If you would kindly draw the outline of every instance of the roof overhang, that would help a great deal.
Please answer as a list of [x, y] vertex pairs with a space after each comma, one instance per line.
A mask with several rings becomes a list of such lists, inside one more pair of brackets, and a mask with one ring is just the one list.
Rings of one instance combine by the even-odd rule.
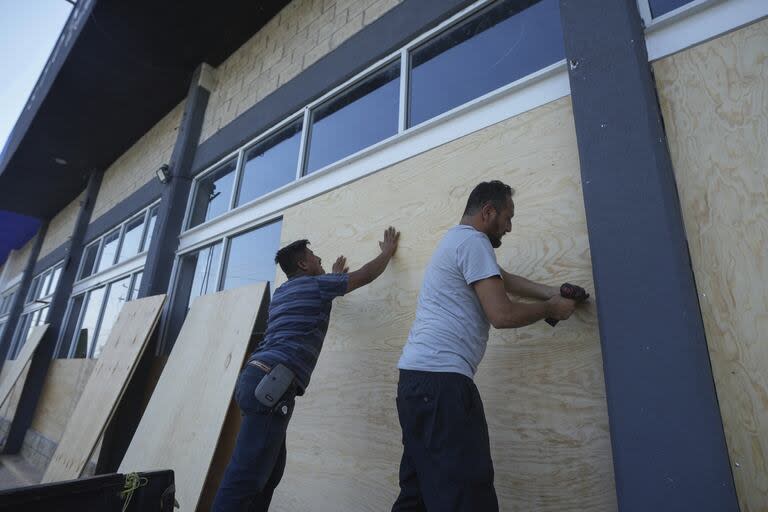
[[85, 187], [90, 171], [103, 171], [185, 97], [194, 71], [203, 61], [216, 67], [269, 21], [288, 1], [223, 0], [218, 2], [154, 0], [80, 0], [73, 9], [53, 52], [0, 156], [0, 209], [48, 220], [71, 202]]

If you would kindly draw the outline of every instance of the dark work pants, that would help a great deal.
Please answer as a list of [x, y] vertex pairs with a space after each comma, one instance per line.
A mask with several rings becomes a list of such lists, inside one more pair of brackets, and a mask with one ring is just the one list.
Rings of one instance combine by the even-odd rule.
[[490, 451], [488, 430], [481, 399], [472, 379], [460, 374], [401, 370], [397, 396], [397, 407], [402, 433], [404, 449], [400, 466], [400, 494], [392, 508], [392, 512], [417, 511], [442, 512], [498, 512], [498, 503], [493, 483], [494, 474]]
[[[263, 405], [256, 400], [254, 393], [256, 387], [265, 374], [262, 370], [249, 365], [241, 372], [235, 391], [235, 398], [242, 414], [242, 422], [232, 457], [219, 487], [212, 509], [216, 512], [267, 511], [275, 488], [281, 480], [285, 466], [286, 454], [285, 436], [287, 427], [294, 408], [296, 390], [289, 390], [275, 407], [271, 409]], [[287, 406], [286, 414], [282, 412], [283, 405]]]

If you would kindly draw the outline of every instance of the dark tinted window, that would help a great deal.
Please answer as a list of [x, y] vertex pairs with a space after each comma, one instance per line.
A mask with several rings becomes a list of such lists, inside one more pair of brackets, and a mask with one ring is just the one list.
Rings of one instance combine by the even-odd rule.
[[495, 3], [433, 38], [413, 51], [411, 59], [409, 125], [413, 126], [492, 91], [563, 59], [564, 53], [559, 12], [559, 0], [524, 1], [518, 0], [506, 0]]
[[198, 182], [194, 201], [190, 224], [190, 228], [203, 223], [220, 215], [229, 209], [233, 184], [234, 183], [236, 162], [232, 160], [207, 175]]
[[315, 171], [397, 133], [398, 127], [398, 115], [400, 62], [396, 61], [367, 77], [344, 92], [317, 107], [312, 114], [312, 123], [306, 169], [306, 175]]
[[218, 280], [218, 273], [221, 255], [221, 242], [215, 245], [202, 249], [195, 254], [185, 257], [194, 263], [193, 277], [187, 305], [190, 306], [196, 297], [210, 293], [215, 292]]
[[86, 248], [84, 252], [83, 259], [83, 263], [81, 271], [79, 278], [83, 279], [89, 276], [93, 273], [97, 255], [98, 253], [99, 244], [95, 243]]
[[144, 215], [132, 220], [127, 223], [125, 229], [119, 255], [118, 262], [122, 262], [129, 258], [138, 254], [144, 225]]
[[274, 261], [275, 254], [279, 248], [281, 229], [281, 222], [277, 221], [232, 238], [230, 243], [224, 276], [224, 289], [229, 289], [254, 283], [268, 281], [272, 284], [274, 280], [276, 265]]
[[75, 347], [73, 356], [77, 358], [87, 358], [95, 338], [95, 331], [98, 324], [98, 320], [101, 310], [105, 288], [101, 287], [88, 292], [87, 296], [85, 309], [80, 326], [76, 332], [74, 341]]
[[244, 166], [237, 205], [241, 205], [295, 180], [297, 168], [302, 129], [302, 120], [300, 119], [259, 143], [246, 153]]
[[694, 0], [650, 0], [649, 2], [653, 18], [658, 17], [680, 7], [693, 1]]
[[74, 334], [82, 307], [84, 297], [84, 293], [72, 299], [72, 304], [69, 313], [64, 333], [57, 357], [62, 358], [68, 358]]

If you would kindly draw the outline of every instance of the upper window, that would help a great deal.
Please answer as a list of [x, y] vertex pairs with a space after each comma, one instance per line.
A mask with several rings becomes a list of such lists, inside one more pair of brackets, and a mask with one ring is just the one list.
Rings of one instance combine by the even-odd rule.
[[242, 177], [236, 206], [244, 204], [296, 179], [299, 152], [302, 130], [302, 119], [298, 119], [276, 133], [257, 144], [246, 152]]
[[6, 292], [1, 298], [0, 296], [0, 316], [3, 316], [9, 313], [15, 295], [16, 289]]
[[306, 169], [307, 175], [397, 133], [398, 129], [398, 117], [400, 64], [398, 60], [373, 73], [351, 88], [320, 105], [312, 111], [312, 123]]
[[694, 0], [648, 0], [650, 7], [652, 15], [655, 18], [672, 11], [682, 6], [692, 2]]
[[536, 2], [521, 2], [517, 0], [505, 0], [491, 5], [419, 46], [411, 54], [409, 126], [416, 125], [541, 69], [564, 58], [564, 52], [558, 0], [543, 0]]
[[84, 248], [78, 279], [81, 280], [130, 259], [138, 254], [147, 250], [155, 227], [159, 207], [155, 205], [133, 217]]
[[33, 280], [28, 291], [26, 303], [31, 303], [36, 301], [47, 302], [43, 300], [53, 295], [56, 289], [63, 267], [63, 263], [60, 263], [38, 274]]
[[190, 220], [190, 228], [215, 218], [228, 210], [231, 202], [236, 168], [236, 161], [233, 160], [224, 164], [197, 182], [192, 208], [192, 212]]

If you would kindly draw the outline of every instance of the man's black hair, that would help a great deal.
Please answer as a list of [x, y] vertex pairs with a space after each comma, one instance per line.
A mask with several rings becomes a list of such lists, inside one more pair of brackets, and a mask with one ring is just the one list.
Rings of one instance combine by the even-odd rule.
[[481, 209], [484, 204], [490, 202], [496, 209], [499, 212], [505, 208], [507, 204], [507, 197], [514, 195], [514, 190], [509, 186], [498, 180], [494, 180], [487, 182], [482, 182], [475, 187], [469, 196], [464, 213], [464, 215], [474, 215]]
[[296, 273], [299, 269], [298, 263], [305, 257], [307, 247], [311, 243], [306, 239], [301, 239], [293, 242], [277, 251], [275, 258], [275, 263], [279, 264], [284, 273], [289, 277]]

